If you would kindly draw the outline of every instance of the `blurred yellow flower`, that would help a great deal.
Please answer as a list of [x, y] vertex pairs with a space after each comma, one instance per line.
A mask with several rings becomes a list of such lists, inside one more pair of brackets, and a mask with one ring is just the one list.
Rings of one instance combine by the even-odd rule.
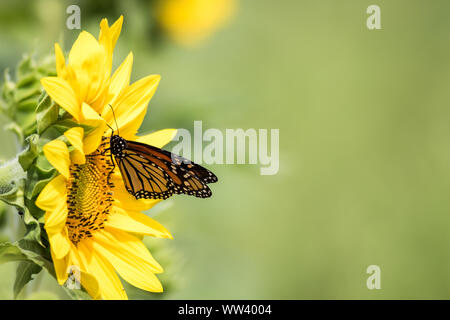
[[[91, 34], [83, 31], [75, 42], [69, 54], [69, 60], [67, 65], [60, 47], [56, 44], [57, 77], [45, 77], [41, 82], [49, 96], [73, 117], [81, 125], [65, 131], [63, 139], [52, 140], [43, 147], [44, 155], [60, 174], [43, 189], [35, 204], [45, 212], [45, 229], [48, 235], [52, 257], [58, 282], [62, 285], [66, 282], [70, 271], [79, 270], [81, 284], [94, 299], [126, 299], [127, 295], [116, 272], [126, 281], [141, 289], [154, 292], [162, 292], [163, 288], [155, 274], [163, 271], [162, 267], [157, 263], [140, 239], [143, 234], [161, 238], [171, 238], [170, 233], [160, 224], [141, 212], [154, 206], [160, 200], [137, 200], [126, 191], [120, 172], [113, 164], [108, 150], [110, 130], [107, 126], [115, 127], [116, 123], [111, 108], [113, 108], [121, 136], [128, 140], [135, 140], [158, 147], [164, 146], [175, 136], [176, 130], [166, 129], [138, 138], [136, 133], [144, 118], [148, 104], [156, 89], [160, 79], [159, 75], [148, 76], [129, 85], [133, 57], [131, 52], [111, 77], [111, 65], [113, 49], [121, 30], [122, 17], [109, 28], [106, 18], [100, 24], [101, 30], [98, 42]], [[82, 124], [94, 128], [89, 132], [84, 131]]]
[[160, 25], [175, 41], [183, 45], [191, 46], [199, 44], [229, 20], [233, 14], [236, 6], [235, 0], [159, 0], [156, 10], [157, 18]]

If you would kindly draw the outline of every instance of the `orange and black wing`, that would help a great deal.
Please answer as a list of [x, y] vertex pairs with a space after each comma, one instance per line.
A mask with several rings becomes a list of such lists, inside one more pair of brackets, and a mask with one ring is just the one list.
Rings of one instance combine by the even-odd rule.
[[217, 182], [217, 178], [211, 171], [184, 158], [161, 149], [137, 142], [127, 141], [127, 148], [122, 151], [125, 157], [116, 158], [124, 182], [128, 192], [138, 199], [165, 199], [169, 197], [173, 194], [185, 194], [203, 198], [211, 197], [212, 193], [207, 184]]
[[123, 152], [126, 156], [120, 159], [116, 159], [126, 188], [128, 192], [138, 199], [166, 199], [173, 194], [172, 188], [173, 188], [171, 179], [163, 169], [132, 151], [124, 150]]

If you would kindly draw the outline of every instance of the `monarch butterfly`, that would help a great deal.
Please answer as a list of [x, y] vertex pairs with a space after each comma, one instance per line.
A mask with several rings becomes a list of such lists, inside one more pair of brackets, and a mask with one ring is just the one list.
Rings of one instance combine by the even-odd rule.
[[209, 170], [182, 157], [165, 150], [149, 145], [133, 141], [129, 141], [124, 139], [112, 131], [110, 139], [110, 147], [111, 157], [113, 157], [119, 168], [127, 191], [137, 199], [166, 199], [174, 194], [185, 194], [203, 198], [211, 197], [212, 193], [207, 184], [214, 183], [218, 181], [217, 177]]

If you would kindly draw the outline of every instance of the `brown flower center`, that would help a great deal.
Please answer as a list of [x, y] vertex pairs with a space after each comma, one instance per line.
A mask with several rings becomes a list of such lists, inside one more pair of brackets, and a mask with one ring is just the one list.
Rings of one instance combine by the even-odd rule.
[[67, 183], [68, 195], [67, 201], [68, 207], [68, 216], [66, 222], [69, 239], [76, 245], [79, 241], [88, 237], [92, 237], [93, 232], [104, 228], [104, 222], [106, 221], [112, 205], [114, 185], [109, 181], [113, 168], [109, 153], [105, 153], [105, 142], [94, 153], [87, 155], [85, 164], [78, 165], [73, 163], [70, 168], [70, 178]]

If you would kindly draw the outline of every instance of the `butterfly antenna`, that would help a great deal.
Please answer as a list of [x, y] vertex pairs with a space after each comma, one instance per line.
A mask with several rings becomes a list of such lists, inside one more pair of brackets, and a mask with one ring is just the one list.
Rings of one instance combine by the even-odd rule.
[[[118, 134], [119, 136], [120, 134], [120, 133], [116, 118], [114, 110], [111, 104], [108, 104], [110, 107], [112, 111], [116, 126]], [[109, 127], [114, 131], [109, 125], [107, 126]]]
[[112, 131], [112, 135], [114, 133], [114, 129], [108, 124], [106, 122], [106, 124]]

